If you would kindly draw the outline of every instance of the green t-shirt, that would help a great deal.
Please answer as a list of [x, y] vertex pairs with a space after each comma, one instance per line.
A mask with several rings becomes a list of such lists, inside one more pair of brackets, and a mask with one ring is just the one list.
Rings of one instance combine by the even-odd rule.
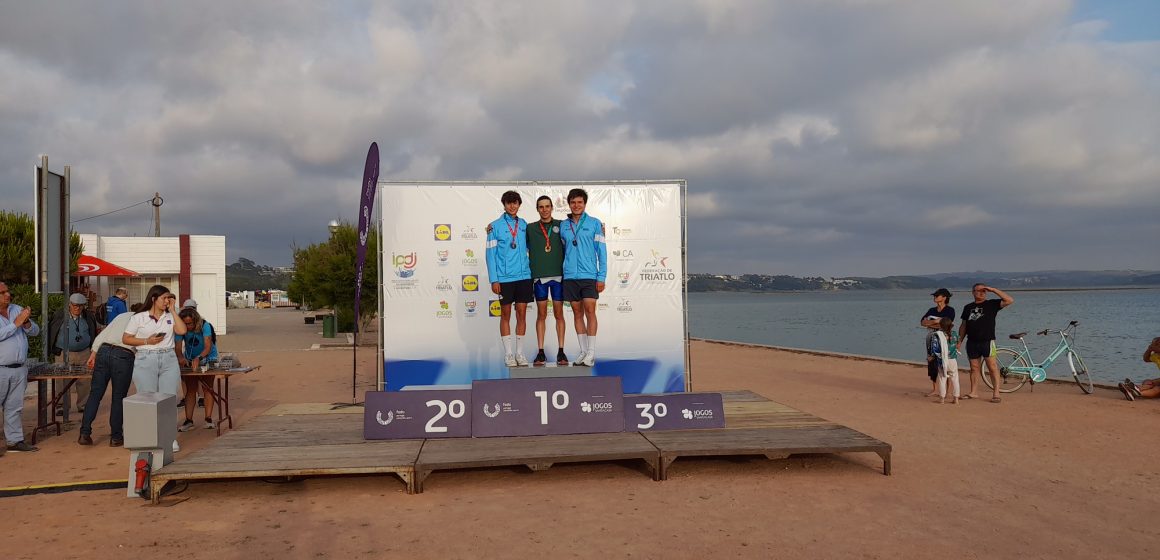
[[550, 225], [540, 221], [529, 222], [527, 228], [527, 243], [529, 254], [532, 279], [551, 277], [562, 277], [563, 271], [564, 252], [560, 236], [560, 220], [553, 219]]

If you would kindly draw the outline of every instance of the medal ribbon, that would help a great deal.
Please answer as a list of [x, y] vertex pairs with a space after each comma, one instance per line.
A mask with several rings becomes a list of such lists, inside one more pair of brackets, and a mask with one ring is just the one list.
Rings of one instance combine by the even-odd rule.
[[550, 236], [547, 230], [544, 226], [544, 222], [540, 221], [538, 224], [544, 236], [545, 240], [545, 252], [551, 252]]
[[[572, 219], [569, 219], [569, 226], [573, 234], [573, 245], [576, 246], [578, 241], [577, 233], [575, 223]], [[583, 224], [586, 219], [587, 215], [585, 212], [581, 217], [579, 221], [579, 226], [582, 231]]]
[[[507, 227], [511, 233], [512, 237], [512, 244], [513, 248], [515, 247], [518, 230], [518, 217], [514, 224]], [[504, 216], [505, 220], [505, 225], [507, 225], [509, 216], [505, 212]]]

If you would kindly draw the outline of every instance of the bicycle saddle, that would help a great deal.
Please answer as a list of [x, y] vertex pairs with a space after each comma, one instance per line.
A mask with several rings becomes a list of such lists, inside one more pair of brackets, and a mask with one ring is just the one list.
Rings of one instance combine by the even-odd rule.
[[1027, 333], [1028, 332], [1023, 332], [1021, 333], [1011, 334], [1010, 333], [1009, 338], [1013, 340], [1019, 340], [1023, 338]]

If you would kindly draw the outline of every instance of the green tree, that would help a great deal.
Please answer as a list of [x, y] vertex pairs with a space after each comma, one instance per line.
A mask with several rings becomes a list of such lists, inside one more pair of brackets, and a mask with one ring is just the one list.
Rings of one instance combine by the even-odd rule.
[[[35, 257], [35, 227], [33, 219], [28, 214], [0, 210], [0, 242], [0, 280], [12, 285], [17, 284], [36, 285]], [[84, 248], [78, 234], [73, 230], [70, 237], [70, 273], [75, 273], [77, 269], [77, 261]]]
[[[356, 227], [349, 223], [342, 223], [326, 242], [311, 245], [305, 248], [294, 247], [295, 272], [288, 286], [288, 297], [294, 301], [300, 301], [313, 308], [330, 307], [336, 311], [339, 330], [350, 330], [353, 326], [353, 314], [358, 236]], [[377, 311], [377, 232], [372, 228], [367, 241], [367, 256], [363, 277], [359, 319], [364, 331]]]

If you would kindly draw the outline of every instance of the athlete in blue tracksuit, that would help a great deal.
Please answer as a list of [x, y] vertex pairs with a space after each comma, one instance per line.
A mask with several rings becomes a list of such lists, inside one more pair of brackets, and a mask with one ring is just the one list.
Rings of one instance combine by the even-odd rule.
[[[527, 304], [534, 300], [534, 294], [527, 245], [527, 222], [517, 216], [522, 200], [516, 191], [506, 191], [501, 198], [505, 212], [488, 226], [486, 257], [489, 279], [493, 293], [500, 295], [501, 311], [500, 332], [505, 350], [505, 366], [510, 367], [528, 366], [528, 362], [522, 352], [521, 343], [526, 330], [526, 318]], [[510, 320], [513, 302], [516, 309], [516, 336], [511, 335]]]
[[593, 366], [595, 361], [595, 338], [598, 328], [596, 314], [598, 294], [604, 290], [607, 273], [607, 249], [604, 233], [604, 227], [600, 220], [585, 213], [588, 194], [582, 189], [576, 188], [567, 193], [571, 216], [561, 224], [561, 238], [565, 252], [563, 268], [563, 297], [572, 307], [576, 331], [580, 342], [581, 355], [575, 365]]

